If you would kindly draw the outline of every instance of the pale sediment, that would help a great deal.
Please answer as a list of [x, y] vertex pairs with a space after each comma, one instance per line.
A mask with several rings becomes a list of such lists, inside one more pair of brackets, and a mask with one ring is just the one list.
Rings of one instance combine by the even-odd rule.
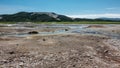
[[[9, 67], [18, 68], [120, 68], [120, 39], [115, 37], [108, 36], [106, 36], [110, 33], [117, 34], [118, 34], [119, 37], [119, 31], [120, 29], [118, 28], [119, 26], [117, 25], [113, 27], [109, 27], [109, 26], [103, 28], [101, 24], [100, 26], [93, 28], [94, 27], [84, 28], [86, 29], [90, 29], [97, 30], [100, 32], [104, 32], [108, 33], [108, 34], [104, 35], [105, 34], [96, 34], [88, 33], [84, 34], [80, 33], [70, 33], [68, 32], [75, 29], [69, 29], [69, 30], [59, 34], [54, 34], [44, 35], [36, 34], [25, 36], [20, 37], [12, 35], [2, 36], [0, 36], [0, 67], [3, 68], [11, 68]], [[2, 32], [9, 32], [11, 33], [18, 32], [18, 33], [25, 32], [33, 31], [33, 29], [25, 30], [16, 30], [13, 29], [12, 32], [9, 30], [5, 28], [5, 29], [2, 27], [4, 30], [0, 30]], [[56, 28], [52, 31], [58, 30], [65, 29], [67, 28], [62, 28], [58, 27], [60, 28]], [[40, 32], [41, 29], [37, 30], [36, 31]], [[115, 28], [113, 30], [112, 32], [111, 28]], [[47, 27], [49, 31], [51, 28], [50, 29]]]

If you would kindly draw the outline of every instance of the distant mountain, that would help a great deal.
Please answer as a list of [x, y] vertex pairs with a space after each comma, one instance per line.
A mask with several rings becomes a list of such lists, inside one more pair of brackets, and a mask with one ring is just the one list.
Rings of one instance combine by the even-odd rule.
[[0, 15], [0, 21], [7, 21], [20, 22], [26, 22], [30, 21], [37, 22], [37, 21], [44, 22], [59, 21], [72, 21], [72, 18], [62, 15], [57, 14], [52, 12], [18, 12], [20, 13], [12, 14], [8, 14]]
[[66, 22], [77, 21], [75, 22], [84, 21], [120, 21], [120, 18], [101, 18], [93, 19], [79, 18], [74, 18], [68, 17], [64, 15], [57, 14], [53, 12], [17, 12], [19, 13], [11, 14], [6, 14], [0, 15], [0, 21], [3, 22], [51, 22], [54, 21], [59, 22], [63, 21], [61, 22], [68, 21]]
[[104, 20], [115, 21], [120, 21], [120, 18], [98, 18], [96, 19]]

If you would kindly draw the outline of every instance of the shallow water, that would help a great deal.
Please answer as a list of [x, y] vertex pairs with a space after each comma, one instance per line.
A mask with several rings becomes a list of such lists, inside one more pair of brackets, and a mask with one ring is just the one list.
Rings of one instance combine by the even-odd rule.
[[[23, 28], [28, 29], [34, 29], [38, 28], [36, 29], [45, 28], [51, 28], [55, 29], [59, 28], [63, 28], [64, 29], [54, 31], [53, 33], [53, 31], [49, 32], [38, 32], [40, 33], [36, 35], [48, 35], [63, 34], [73, 34], [71, 33], [84, 34], [97, 35], [101, 35], [109, 37], [114, 38], [120, 39], [120, 34], [112, 33], [105, 32], [101, 31], [97, 31], [93, 29], [85, 28], [89, 26], [87, 25], [63, 25], [65, 24], [57, 25], [36, 25], [33, 27], [26, 27], [23, 25], [22, 25], [18, 27], [18, 25], [13, 24], [15, 25], [10, 25], [7, 27], [11, 26], [10, 27], [14, 26], [16, 30], [17, 29], [25, 29]], [[14, 33], [16, 34], [12, 33], [14, 34], [4, 34], [4, 36], [8, 36], [23, 37], [30, 36], [33, 34], [23, 33]], [[66, 28], [68, 28], [68, 31], [65, 31]], [[109, 26], [115, 26], [113, 25], [106, 25]]]

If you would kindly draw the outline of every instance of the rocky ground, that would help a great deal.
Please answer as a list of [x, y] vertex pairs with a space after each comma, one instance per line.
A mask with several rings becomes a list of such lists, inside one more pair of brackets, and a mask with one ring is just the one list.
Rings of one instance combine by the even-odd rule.
[[68, 33], [57, 34], [43, 35], [37, 34], [19, 37], [20, 36], [6, 35], [9, 34], [26, 33], [34, 30], [40, 32], [46, 32], [44, 31], [51, 32], [49, 31], [53, 32], [56, 30], [66, 29], [70, 30], [70, 28], [48, 28], [50, 27], [33, 29], [29, 28], [20, 29], [16, 29], [13, 27], [0, 27], [0, 34], [1, 32], [0, 41], [0, 68], [120, 68], [120, 39], [115, 37], [117, 37], [120, 36], [120, 25], [112, 25], [108, 26], [104, 25], [89, 25], [85, 28], [88, 29], [90, 29], [108, 33], [117, 34], [119, 36], [109, 37], [113, 35], [108, 36], [101, 34], [103, 35], [94, 34]]

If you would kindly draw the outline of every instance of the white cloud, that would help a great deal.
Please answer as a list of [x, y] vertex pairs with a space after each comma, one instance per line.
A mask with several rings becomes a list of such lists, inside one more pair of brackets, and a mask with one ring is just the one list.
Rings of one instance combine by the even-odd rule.
[[93, 18], [91, 19], [103, 17], [112, 18], [120, 18], [120, 14], [88, 14], [82, 15], [84, 14], [80, 15], [67, 15], [67, 16], [75, 18]]
[[118, 8], [116, 8], [105, 8], [108, 10], [114, 10]]
[[109, 7], [111, 8], [106, 8], [106, 10], [110, 10], [111, 12], [111, 10], [114, 11], [120, 11], [120, 7]]

